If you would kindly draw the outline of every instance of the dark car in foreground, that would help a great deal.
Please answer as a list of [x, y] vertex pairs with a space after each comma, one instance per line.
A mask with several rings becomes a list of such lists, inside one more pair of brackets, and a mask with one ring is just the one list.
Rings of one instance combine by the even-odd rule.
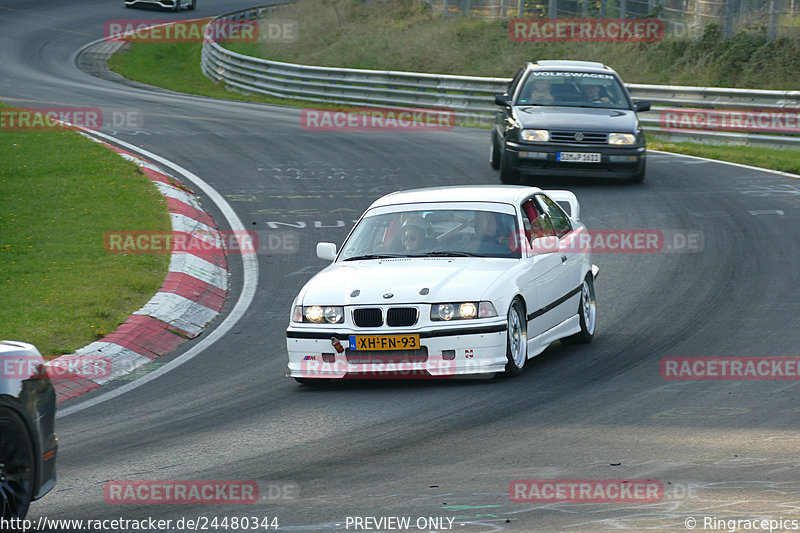
[[26, 514], [31, 501], [41, 498], [54, 486], [56, 477], [55, 467], [57, 448], [57, 439], [54, 429], [56, 406], [54, 389], [45, 369], [44, 360], [37, 349], [31, 344], [13, 341], [0, 341], [0, 516], [4, 519], [23, 518]]
[[191, 10], [195, 9], [197, 0], [125, 0], [125, 8], [138, 7], [158, 7], [178, 12], [182, 9], [187, 9]]
[[539, 61], [527, 64], [517, 72], [505, 93], [494, 98], [498, 107], [492, 132], [490, 162], [493, 169], [499, 169], [501, 182], [508, 184], [519, 183], [523, 174], [571, 177], [601, 177], [626, 179], [639, 183], [644, 182], [646, 169], [646, 141], [636, 113], [650, 109], [650, 102], [634, 102], [617, 72], [604, 64], [584, 61]]

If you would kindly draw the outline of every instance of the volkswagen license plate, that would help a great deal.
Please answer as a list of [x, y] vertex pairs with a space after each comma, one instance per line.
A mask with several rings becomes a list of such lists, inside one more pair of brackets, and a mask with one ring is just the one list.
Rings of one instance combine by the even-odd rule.
[[580, 162], [597, 163], [601, 162], [601, 154], [599, 153], [566, 152], [557, 152], [557, 161], [568, 162]]

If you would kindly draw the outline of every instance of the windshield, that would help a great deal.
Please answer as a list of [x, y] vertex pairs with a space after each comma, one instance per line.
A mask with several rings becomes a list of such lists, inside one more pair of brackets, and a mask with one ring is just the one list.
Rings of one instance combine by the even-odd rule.
[[520, 258], [520, 248], [515, 238], [518, 234], [516, 219], [513, 215], [491, 211], [455, 209], [451, 210], [437, 210], [392, 212], [363, 218], [344, 245], [339, 260], [375, 259], [393, 257], [431, 257], [435, 256]]
[[549, 105], [556, 106], [628, 109], [629, 105], [622, 87], [613, 75], [599, 73], [534, 71], [530, 73], [521, 88], [517, 101], [517, 105]]

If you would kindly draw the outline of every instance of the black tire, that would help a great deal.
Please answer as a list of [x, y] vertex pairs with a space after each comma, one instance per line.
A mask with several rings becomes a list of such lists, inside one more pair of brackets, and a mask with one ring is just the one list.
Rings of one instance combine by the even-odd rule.
[[492, 138], [490, 150], [490, 157], [489, 159], [491, 168], [495, 170], [499, 170], [501, 157], [500, 152], [497, 148], [497, 142], [494, 131], [492, 133]]
[[502, 183], [514, 185], [515, 184], [519, 184], [520, 180], [520, 172], [511, 167], [510, 160], [509, 150], [503, 149], [500, 156], [500, 179]]
[[523, 372], [525, 364], [527, 360], [527, 322], [524, 309], [522, 302], [519, 298], [515, 298], [510, 305], [508, 313], [507, 344], [505, 374], [512, 377], [519, 376]]
[[192, 0], [190, 6], [187, 8], [190, 10], [195, 10], [196, 6], [196, 4], [197, 0]]
[[7, 407], [0, 407], [0, 504], [2, 508], [0, 514], [3, 519], [24, 518], [34, 494], [35, 474], [35, 458], [34, 447], [27, 427], [21, 417], [13, 410]]
[[579, 302], [578, 314], [580, 319], [580, 332], [560, 340], [565, 344], [586, 344], [592, 342], [596, 327], [596, 306], [595, 293], [593, 283], [593, 277], [591, 273], [588, 273], [581, 288], [581, 298]]
[[181, 1], [183, 0], [175, 0], [175, 4], [173, 8], [173, 11], [176, 12], [180, 12], [181, 8]]

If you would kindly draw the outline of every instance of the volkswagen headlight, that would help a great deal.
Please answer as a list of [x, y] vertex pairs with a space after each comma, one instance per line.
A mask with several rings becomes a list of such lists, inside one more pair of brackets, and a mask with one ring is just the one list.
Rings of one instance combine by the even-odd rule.
[[520, 134], [522, 140], [526, 141], [535, 142], [549, 142], [549, 130], [522, 130]]
[[635, 134], [625, 133], [610, 133], [608, 139], [608, 143], [614, 145], [631, 145], [635, 144], [636, 138]]

